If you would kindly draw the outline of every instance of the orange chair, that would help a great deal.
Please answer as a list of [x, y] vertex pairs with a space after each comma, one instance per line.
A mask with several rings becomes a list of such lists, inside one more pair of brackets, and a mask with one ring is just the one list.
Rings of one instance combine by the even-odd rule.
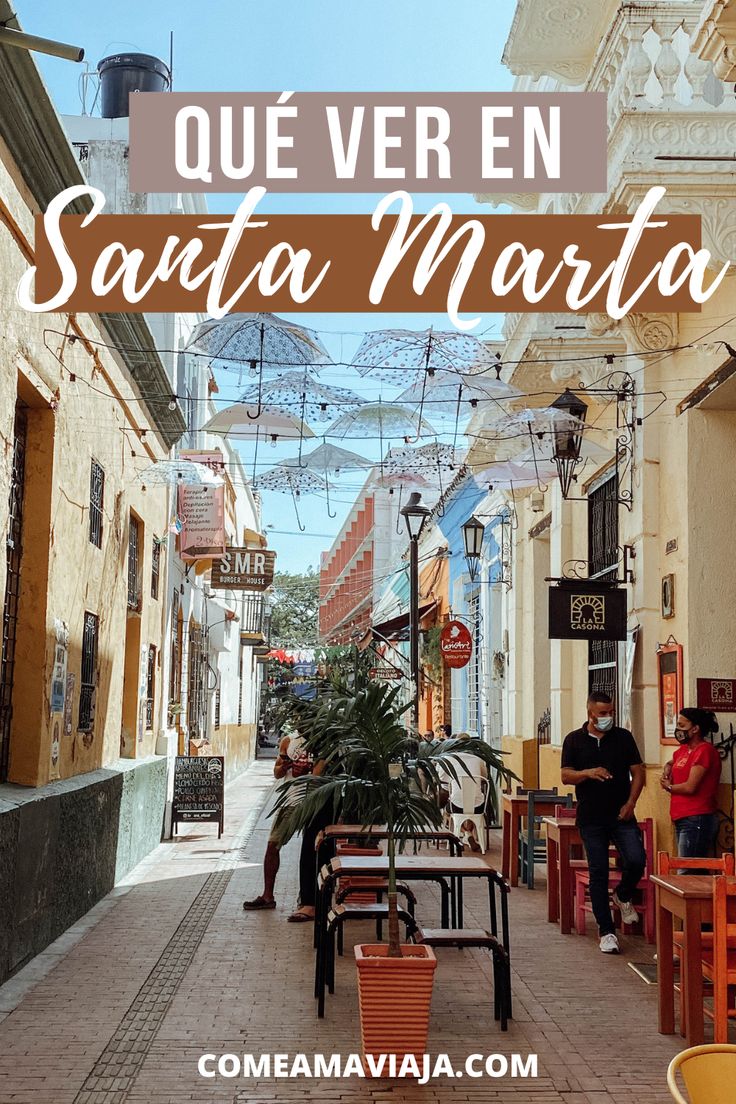
[[703, 949], [702, 966], [703, 975], [713, 983], [713, 1013], [705, 1007], [704, 1012], [714, 1020], [714, 1043], [728, 1043], [728, 1018], [736, 1018], [736, 1009], [733, 998], [736, 994], [736, 880], [725, 876], [716, 876], [713, 883], [713, 947]]
[[[648, 818], [638, 823], [642, 833], [646, 861], [645, 872], [638, 886], [637, 893], [638, 899], [632, 902], [642, 921], [643, 933], [648, 942], [654, 944], [656, 940], [655, 903], [654, 885], [649, 879], [654, 870], [654, 827], [652, 818]], [[588, 894], [590, 878], [586, 863], [586, 869], [575, 869], [575, 909], [576, 931], [582, 935], [586, 934], [586, 913], [593, 913]], [[614, 890], [620, 878], [619, 872], [612, 870], [609, 880], [609, 889]], [[618, 861], [618, 853], [612, 850]], [[621, 925], [625, 930], [628, 925]]]
[[680, 1092], [676, 1082], [676, 1074], [681, 1071], [688, 1093], [690, 1104], [733, 1104], [734, 1095], [733, 1088], [736, 1077], [736, 1046], [725, 1044], [707, 1044], [687, 1049], [677, 1055], [670, 1064], [667, 1074], [667, 1082], [670, 1093], [677, 1104], [689, 1104]]

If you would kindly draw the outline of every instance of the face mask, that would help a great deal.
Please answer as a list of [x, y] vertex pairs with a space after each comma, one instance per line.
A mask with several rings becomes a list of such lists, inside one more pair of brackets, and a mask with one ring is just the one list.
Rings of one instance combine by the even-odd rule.
[[615, 719], [611, 716], [599, 717], [595, 722], [595, 726], [599, 731], [606, 732], [612, 728]]
[[692, 739], [692, 730], [685, 730], [678, 728], [673, 733], [679, 744], [686, 744]]

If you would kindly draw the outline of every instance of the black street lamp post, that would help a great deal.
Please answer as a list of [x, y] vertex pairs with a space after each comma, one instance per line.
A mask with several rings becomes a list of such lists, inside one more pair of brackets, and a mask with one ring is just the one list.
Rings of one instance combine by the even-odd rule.
[[556, 464], [563, 498], [568, 498], [575, 468], [579, 462], [587, 404], [577, 395], [567, 388], [564, 393], [550, 405], [560, 413], [559, 422], [553, 426], [554, 446], [553, 456]]
[[465, 552], [469, 576], [472, 582], [476, 580], [481, 554], [485, 527], [474, 515], [462, 527]]
[[401, 511], [406, 523], [409, 538], [410, 558], [410, 666], [411, 678], [414, 685], [414, 696], [412, 716], [413, 722], [416, 728], [419, 722], [419, 598], [418, 557], [418, 542], [427, 517], [431, 510], [421, 502], [421, 494], [413, 491], [407, 504]]

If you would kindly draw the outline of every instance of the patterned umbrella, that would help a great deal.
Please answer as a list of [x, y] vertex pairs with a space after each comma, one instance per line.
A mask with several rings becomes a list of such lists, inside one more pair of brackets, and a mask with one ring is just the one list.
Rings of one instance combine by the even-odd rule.
[[397, 386], [415, 381], [419, 370], [442, 373], [467, 371], [471, 368], [485, 370], [499, 365], [499, 357], [488, 345], [473, 335], [452, 331], [446, 332], [430, 330], [422, 331], [395, 329], [379, 330], [366, 334], [351, 362], [360, 374], [378, 377], [384, 382]]
[[147, 485], [167, 485], [171, 486], [186, 485], [206, 485], [215, 486], [224, 484], [222, 476], [216, 473], [204, 463], [182, 459], [169, 459], [156, 462], [139, 473], [138, 477], [141, 482]]
[[416, 437], [421, 433], [430, 434], [434, 432], [431, 426], [404, 405], [378, 402], [364, 404], [361, 408], [350, 414], [343, 414], [327, 431], [327, 435], [341, 439], [377, 437], [382, 441], [392, 437]]
[[473, 479], [479, 488], [489, 490], [494, 487], [522, 488], [537, 486], [540, 490], [545, 483], [555, 478], [557, 474], [555, 465], [548, 463], [520, 463], [512, 461], [501, 461], [472, 472]]
[[404, 448], [390, 449], [384, 461], [384, 470], [390, 473], [405, 472], [422, 474], [432, 469], [441, 469], [452, 470], [461, 466], [464, 458], [464, 450], [456, 449], [452, 445], [435, 442], [431, 442], [415, 448]]
[[540, 407], [538, 408], [526, 408], [503, 415], [484, 425], [479, 432], [481, 437], [486, 440], [504, 440], [523, 435], [550, 436], [558, 429], [570, 430], [583, 433], [586, 424], [567, 412], [554, 407]]
[[239, 402], [255, 404], [266, 403], [270, 410], [278, 410], [299, 417], [304, 420], [330, 422], [342, 415], [357, 410], [364, 404], [365, 399], [351, 390], [322, 383], [306, 368], [303, 372], [293, 371], [266, 382], [252, 384], [241, 394]]
[[278, 375], [303, 365], [321, 365], [331, 363], [329, 354], [314, 331], [270, 313], [256, 312], [232, 313], [220, 320], [208, 319], [195, 327], [185, 349], [213, 356], [211, 367], [244, 370], [250, 366], [253, 375], [263, 374]]
[[325, 480], [312, 471], [300, 467], [296, 464], [281, 463], [259, 475], [257, 481], [258, 487], [280, 493], [290, 493], [293, 500], [296, 518], [300, 531], [304, 532], [306, 527], [302, 525], [298, 510], [297, 499], [304, 493], [313, 493], [325, 490], [326, 486]]

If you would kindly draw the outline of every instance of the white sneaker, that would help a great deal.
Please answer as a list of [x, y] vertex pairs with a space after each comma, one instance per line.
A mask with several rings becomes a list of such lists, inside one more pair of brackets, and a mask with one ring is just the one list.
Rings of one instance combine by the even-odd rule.
[[628, 924], [633, 924], [637, 923], [639, 919], [639, 915], [633, 905], [630, 901], [621, 901], [615, 891], [612, 895], [612, 902], [620, 911], [623, 923]]
[[605, 954], [619, 954], [620, 952], [619, 944], [615, 934], [610, 933], [601, 937], [599, 945], [601, 951]]

